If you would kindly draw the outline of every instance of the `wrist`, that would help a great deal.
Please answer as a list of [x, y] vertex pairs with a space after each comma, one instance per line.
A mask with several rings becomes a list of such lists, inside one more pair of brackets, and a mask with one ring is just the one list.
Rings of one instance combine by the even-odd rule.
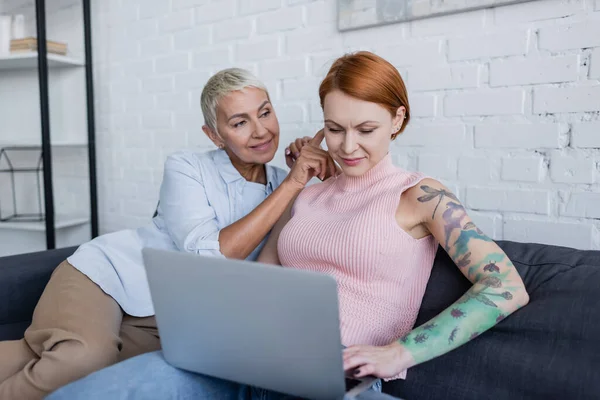
[[395, 353], [396, 364], [400, 366], [401, 370], [405, 370], [417, 364], [414, 359], [414, 358], [408, 349], [399, 341], [392, 343], [393, 350]]
[[288, 193], [293, 196], [296, 196], [305, 186], [295, 181], [291, 178], [288, 175], [282, 182], [280, 186], [280, 187], [283, 191]]

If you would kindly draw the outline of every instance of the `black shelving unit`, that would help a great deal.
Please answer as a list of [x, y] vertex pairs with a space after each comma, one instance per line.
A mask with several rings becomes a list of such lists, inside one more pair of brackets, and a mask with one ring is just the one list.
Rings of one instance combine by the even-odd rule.
[[[34, 213], [28, 216], [18, 213], [13, 191], [13, 204], [15, 212], [7, 217], [0, 215], [0, 220], [23, 221], [41, 220], [45, 222], [46, 245], [47, 249], [54, 249], [56, 245], [56, 234], [53, 178], [52, 163], [52, 151], [49, 94], [48, 73], [48, 59], [46, 25], [46, 0], [35, 0], [35, 14], [37, 33], [37, 54], [41, 128], [41, 146], [27, 146], [20, 148], [29, 150], [36, 149], [40, 152], [39, 163], [31, 168], [14, 168], [10, 166], [0, 171], [9, 174], [13, 177], [15, 173], [24, 173], [41, 172], [43, 185], [43, 195], [40, 191], [40, 182], [38, 178], [39, 213]], [[95, 127], [92, 52], [91, 23], [91, 13], [90, 0], [82, 0], [83, 12], [86, 94], [87, 116], [87, 147], [89, 172], [91, 238], [98, 236], [97, 183], [95, 145]], [[18, 148], [14, 146], [0, 149], [0, 154], [6, 155], [7, 150], [14, 150]], [[41, 205], [41, 197], [43, 197], [43, 213]]]

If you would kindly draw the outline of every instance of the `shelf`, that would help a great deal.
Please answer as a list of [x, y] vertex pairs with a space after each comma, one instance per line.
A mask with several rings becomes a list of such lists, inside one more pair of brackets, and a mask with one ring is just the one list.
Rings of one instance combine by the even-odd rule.
[[[41, 140], [36, 142], [26, 141], [4, 142], [0, 142], [0, 149], [6, 147], [29, 147], [33, 149], [41, 149]], [[75, 140], [51, 140], [51, 147], [86, 147], [88, 143], [87, 144], [87, 140], [83, 140], [79, 141]]]
[[[15, 53], [4, 56], [0, 56], [0, 70], [12, 70], [33, 69], [37, 69], [38, 65], [38, 57], [37, 52], [28, 52], [26, 53]], [[66, 68], [81, 67], [85, 65], [84, 61], [64, 56], [53, 54], [48, 54], [47, 61], [48, 59], [48, 68]]]
[[[35, 231], [45, 231], [45, 221], [35, 222], [12, 222], [8, 221], [6, 222], [0, 222], [0, 230], [12, 230]], [[90, 217], [85, 217], [63, 216], [65, 215], [55, 217], [55, 228], [56, 230], [67, 228], [83, 225], [90, 222]]]

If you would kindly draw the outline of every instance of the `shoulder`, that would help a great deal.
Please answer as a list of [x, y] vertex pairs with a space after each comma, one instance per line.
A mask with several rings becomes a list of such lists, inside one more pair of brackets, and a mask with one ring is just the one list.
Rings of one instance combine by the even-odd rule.
[[193, 168], [199, 170], [202, 165], [209, 164], [215, 164], [215, 150], [200, 153], [189, 150], [181, 150], [174, 153], [170, 154], [165, 162], [165, 169]]
[[447, 187], [437, 180], [421, 175], [419, 179], [409, 188], [403, 193], [403, 201], [405, 201], [425, 219], [431, 218], [431, 217], [440, 204], [444, 204], [448, 201], [454, 201], [460, 203], [455, 194], [450, 191]]
[[180, 173], [194, 177], [198, 179], [202, 177], [204, 171], [212, 171], [216, 170], [215, 151], [200, 152], [196, 152], [189, 150], [181, 150], [183, 151], [178, 151], [168, 156], [165, 162], [165, 174], [174, 173]]

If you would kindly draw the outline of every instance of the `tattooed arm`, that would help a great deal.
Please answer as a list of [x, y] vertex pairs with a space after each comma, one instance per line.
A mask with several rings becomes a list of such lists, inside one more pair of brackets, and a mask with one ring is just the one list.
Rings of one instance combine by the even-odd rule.
[[[414, 329], [396, 343], [380, 348], [349, 349], [345, 355], [345, 368], [350, 369], [359, 367], [358, 377], [374, 374], [382, 378], [391, 377], [408, 368], [444, 354], [462, 345], [492, 327], [507, 316], [528, 303], [529, 298], [520, 276], [512, 263], [496, 243], [482, 232], [471, 220], [457, 198], [438, 181], [427, 179], [403, 194], [402, 201], [416, 212], [419, 220], [415, 230], [432, 234], [444, 248], [462, 273], [474, 284], [464, 295], [448, 308], [426, 323]], [[373, 362], [350, 361], [354, 351], [362, 353], [371, 352], [368, 356]]]
[[419, 186], [412, 189], [412, 196], [418, 194], [417, 203], [422, 207], [416, 206], [425, 213], [424, 225], [443, 247], [463, 274], [474, 284], [463, 296], [447, 309], [427, 323], [411, 331], [402, 341], [404, 346], [410, 353], [416, 365], [443, 354], [467, 342], [493, 326], [502, 319], [528, 303], [529, 298], [520, 276], [512, 263], [496, 243], [482, 232], [471, 220], [457, 198], [446, 188], [435, 180], [424, 180]]

